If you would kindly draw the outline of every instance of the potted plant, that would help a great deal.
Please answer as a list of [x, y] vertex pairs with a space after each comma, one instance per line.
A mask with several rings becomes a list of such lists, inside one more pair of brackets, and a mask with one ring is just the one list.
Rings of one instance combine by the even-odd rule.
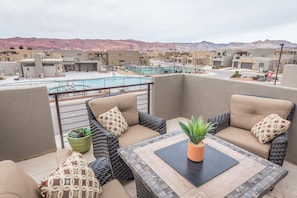
[[204, 157], [204, 144], [202, 140], [203, 140], [208, 132], [214, 128], [215, 123], [205, 123], [203, 119], [204, 118], [200, 116], [197, 120], [193, 115], [189, 121], [188, 121], [187, 125], [181, 122], [179, 122], [179, 124], [184, 133], [189, 137], [188, 146], [188, 151], [187, 156], [190, 160], [195, 162], [199, 162], [203, 161]]
[[78, 128], [70, 131], [67, 136], [68, 141], [71, 146], [71, 148], [75, 151], [82, 153], [86, 153], [90, 148], [91, 144], [91, 132], [89, 128]]

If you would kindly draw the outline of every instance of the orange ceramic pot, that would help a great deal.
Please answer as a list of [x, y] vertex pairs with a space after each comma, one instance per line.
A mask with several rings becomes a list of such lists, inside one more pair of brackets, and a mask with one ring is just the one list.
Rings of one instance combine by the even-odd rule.
[[203, 161], [204, 157], [204, 143], [201, 141], [198, 145], [194, 144], [190, 141], [188, 143], [188, 159], [194, 162], [199, 162]]

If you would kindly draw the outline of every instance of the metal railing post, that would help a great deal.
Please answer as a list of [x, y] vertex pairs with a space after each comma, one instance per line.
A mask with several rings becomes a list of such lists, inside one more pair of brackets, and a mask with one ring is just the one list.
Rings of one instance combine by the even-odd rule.
[[148, 97], [147, 101], [148, 99], [148, 105], [147, 103], [148, 107], [146, 108], [148, 108], [147, 112], [148, 110], [148, 114], [150, 114], [150, 84], [146, 85], [148, 86], [147, 90], [148, 94], [147, 98]]
[[57, 114], [58, 123], [59, 127], [59, 131], [61, 143], [62, 148], [64, 148], [64, 142], [63, 135], [62, 126], [60, 112], [59, 104], [58, 99], [58, 94], [54, 94], [55, 100], [55, 102]]

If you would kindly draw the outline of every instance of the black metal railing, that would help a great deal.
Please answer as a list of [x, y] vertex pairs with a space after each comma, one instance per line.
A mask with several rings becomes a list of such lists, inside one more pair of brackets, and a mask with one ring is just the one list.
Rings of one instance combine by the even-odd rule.
[[51, 114], [57, 119], [53, 119], [53, 122], [57, 121], [58, 128], [55, 129], [55, 133], [60, 136], [61, 147], [64, 148], [65, 147], [64, 142], [64, 134], [69, 131], [75, 128], [84, 127], [89, 127], [89, 124], [85, 102], [88, 98], [94, 97], [100, 95], [114, 93], [137, 92], [137, 100], [138, 110], [150, 113], [150, 96], [152, 81], [147, 83], [143, 83], [126, 85], [108, 87], [100, 88], [96, 88], [80, 90], [72, 90], [60, 92], [53, 93], [49, 93], [49, 98], [51, 102], [55, 105], [55, 109], [56, 113]]

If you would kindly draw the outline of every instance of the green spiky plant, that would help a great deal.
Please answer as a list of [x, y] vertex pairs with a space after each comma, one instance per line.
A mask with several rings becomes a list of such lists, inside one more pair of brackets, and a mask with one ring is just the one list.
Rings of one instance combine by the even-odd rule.
[[211, 130], [215, 128], [215, 123], [205, 123], [202, 116], [201, 116], [197, 119], [193, 116], [192, 115], [191, 120], [188, 121], [187, 125], [182, 122], [179, 121], [179, 125], [183, 131], [189, 138], [192, 143], [197, 145], [198, 144], [204, 139], [207, 133]]

